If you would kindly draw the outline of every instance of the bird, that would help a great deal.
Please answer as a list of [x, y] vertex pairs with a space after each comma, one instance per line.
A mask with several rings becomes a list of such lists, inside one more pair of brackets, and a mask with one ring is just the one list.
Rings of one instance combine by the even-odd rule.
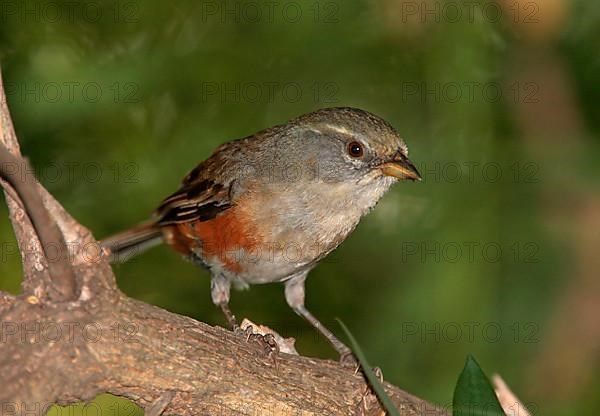
[[194, 263], [209, 270], [211, 277], [211, 295], [213, 303], [220, 308], [232, 330], [240, 329], [229, 305], [231, 287], [245, 290], [249, 285], [276, 282], [283, 283], [285, 298], [289, 306], [324, 336], [343, 359], [352, 355], [352, 351], [315, 317], [305, 306], [305, 281], [310, 270], [342, 243], [393, 184], [400, 180], [421, 181], [420, 173], [408, 157], [408, 146], [390, 123], [369, 111], [348, 107], [321, 108], [249, 136], [224, 143], [185, 176], [178, 190], [163, 200], [148, 220], [101, 241], [101, 246], [108, 249], [110, 262], [123, 262], [153, 246], [164, 243]]

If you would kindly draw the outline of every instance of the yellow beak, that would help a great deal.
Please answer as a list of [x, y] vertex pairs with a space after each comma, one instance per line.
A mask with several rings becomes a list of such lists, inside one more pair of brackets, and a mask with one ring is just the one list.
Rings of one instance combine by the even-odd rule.
[[422, 178], [417, 169], [411, 161], [407, 158], [401, 155], [400, 157], [390, 162], [383, 163], [380, 167], [381, 170], [385, 175], [394, 177], [403, 180], [407, 179], [414, 181], [421, 181]]

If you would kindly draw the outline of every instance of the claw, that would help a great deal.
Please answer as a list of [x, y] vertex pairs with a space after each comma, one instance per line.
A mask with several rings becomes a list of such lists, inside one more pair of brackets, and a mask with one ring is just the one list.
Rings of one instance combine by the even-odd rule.
[[254, 333], [254, 330], [252, 325], [248, 325], [242, 330], [244, 335], [246, 338], [246, 342], [250, 342], [249, 341], [251, 337]]
[[354, 373], [357, 374], [361, 367], [359, 362], [355, 355], [354, 355], [352, 351], [348, 350], [348, 351], [341, 354], [340, 353], [339, 363], [344, 367], [348, 368], [353, 369]]
[[372, 370], [380, 382], [381, 383], [385, 382], [384, 381], [382, 370], [378, 367], [373, 367]]
[[244, 329], [240, 328], [237, 333], [244, 336], [247, 342], [253, 342], [257, 344], [261, 347], [263, 351], [272, 362], [278, 371], [278, 363], [277, 358], [280, 351], [278, 343], [277, 343], [274, 335], [269, 333], [264, 334], [255, 333], [252, 325], [246, 325]]

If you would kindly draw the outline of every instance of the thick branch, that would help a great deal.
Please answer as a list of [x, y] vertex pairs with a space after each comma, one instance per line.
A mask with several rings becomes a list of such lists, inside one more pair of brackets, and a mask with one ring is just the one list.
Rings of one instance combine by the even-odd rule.
[[56, 223], [50, 216], [43, 203], [40, 195], [37, 191], [37, 181], [33, 180], [27, 181], [30, 176], [25, 173], [29, 171], [26, 161], [11, 154], [6, 147], [0, 145], [0, 175], [14, 188], [22, 202], [40, 240], [48, 265], [50, 275], [54, 285], [61, 293], [64, 300], [74, 299], [76, 290], [76, 278], [68, 258], [65, 254], [68, 250], [63, 236]]
[[[6, 326], [10, 333], [2, 352], [5, 361], [0, 362], [0, 373], [12, 379], [0, 393], [0, 402], [11, 401], [22, 407], [34, 403], [67, 403], [90, 398], [101, 392], [108, 392], [130, 398], [140, 406], [150, 408], [171, 392], [172, 396], [165, 408], [165, 414], [193, 415], [380, 415], [381, 409], [375, 397], [370, 394], [362, 375], [341, 367], [337, 362], [282, 354], [274, 361], [260, 346], [219, 327], [213, 327], [131, 299], [120, 294], [112, 298], [98, 299], [99, 309], [73, 311], [66, 307], [49, 309], [30, 304], [16, 306], [2, 318], [4, 322], [35, 322], [39, 324], [39, 333], [29, 330], [32, 343], [19, 342], [28, 331], [19, 327]], [[446, 415], [443, 411], [388, 384], [386, 389], [402, 415]], [[49, 337], [56, 339], [53, 344], [46, 342]]]

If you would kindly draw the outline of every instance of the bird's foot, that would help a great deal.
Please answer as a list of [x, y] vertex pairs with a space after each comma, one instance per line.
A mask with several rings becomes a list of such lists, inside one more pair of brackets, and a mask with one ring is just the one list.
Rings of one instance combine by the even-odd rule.
[[341, 353], [340, 352], [339, 362], [343, 367], [354, 370], [355, 372], [359, 370], [360, 368], [360, 364], [357, 358], [354, 353], [350, 350], [348, 350]]
[[236, 324], [237, 325], [233, 326], [232, 330], [236, 336], [247, 338], [247, 332], [246, 330], [241, 328], [240, 326]]
[[264, 353], [271, 361], [277, 370], [278, 364], [277, 358], [279, 354], [280, 350], [279, 346], [273, 334], [269, 333], [262, 334], [254, 331], [253, 325], [246, 325], [243, 330], [240, 326], [236, 333], [242, 334], [245, 338], [247, 342], [257, 344], [262, 349]]
[[[378, 367], [374, 367], [370, 369], [375, 375], [381, 384], [382, 383], [384, 382], [383, 374], [382, 370]], [[360, 364], [359, 365], [355, 370], [355, 374], [358, 374], [359, 371], [361, 371], [362, 367]]]
[[384, 381], [383, 373], [381, 369], [378, 367], [373, 367], [372, 370], [379, 381], [381, 383], [385, 382]]
[[[353, 370], [355, 375], [362, 370], [362, 365], [359, 361], [355, 354], [348, 350], [347, 352], [343, 352], [340, 356], [339, 362], [342, 366]], [[383, 382], [383, 375], [382, 370], [378, 367], [373, 367], [371, 370], [373, 371], [380, 382]]]

